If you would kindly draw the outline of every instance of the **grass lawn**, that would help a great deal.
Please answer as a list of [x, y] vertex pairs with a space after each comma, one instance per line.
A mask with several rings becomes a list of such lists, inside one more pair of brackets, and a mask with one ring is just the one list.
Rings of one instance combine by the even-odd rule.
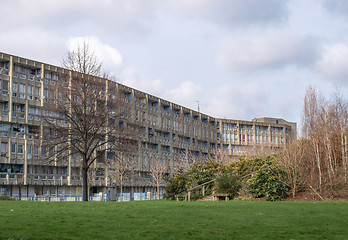
[[0, 239], [297, 239], [348, 239], [348, 202], [268, 202], [256, 201], [204, 202], [178, 202], [162, 200], [154, 201], [112, 202], [40, 202], [18, 201], [0, 201]]

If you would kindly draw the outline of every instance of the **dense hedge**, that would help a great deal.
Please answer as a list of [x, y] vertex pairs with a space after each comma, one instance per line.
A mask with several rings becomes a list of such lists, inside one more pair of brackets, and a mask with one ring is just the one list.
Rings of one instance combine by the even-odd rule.
[[[216, 183], [217, 191], [221, 193], [226, 193], [230, 194], [230, 198], [234, 198], [238, 193], [242, 186], [242, 181], [254, 198], [264, 197], [269, 201], [281, 200], [288, 196], [289, 194], [290, 187], [285, 183], [282, 169], [277, 166], [275, 158], [270, 157], [263, 159], [259, 158], [240, 160], [224, 166], [214, 162], [207, 162], [205, 163], [197, 162], [189, 171], [185, 172], [181, 171], [173, 177], [168, 178], [165, 198], [170, 199], [175, 199], [175, 195], [186, 194], [189, 189], [201, 184], [205, 183], [216, 178]], [[200, 191], [192, 191], [193, 199], [197, 199], [203, 197]], [[211, 193], [214, 182], [206, 185], [206, 196]]]
[[[222, 166], [220, 164], [210, 161], [208, 162], [196, 162], [190, 170], [186, 172], [181, 171], [173, 177], [167, 179], [168, 185], [167, 183], [165, 198], [170, 199], [174, 199], [175, 195], [179, 195], [187, 192], [187, 190], [196, 186], [207, 182], [214, 179], [217, 174], [223, 170]], [[196, 199], [203, 197], [199, 191], [193, 193], [193, 198]], [[206, 186], [207, 190], [206, 194], [209, 195], [212, 187], [215, 183], [211, 183]]]
[[248, 186], [250, 192], [255, 198], [264, 197], [270, 201], [282, 200], [288, 196], [290, 189], [288, 185], [281, 180], [282, 176], [281, 177], [282, 171], [276, 166], [271, 165], [263, 168], [256, 172], [250, 180]]
[[217, 192], [229, 194], [229, 198], [232, 199], [236, 196], [238, 195], [238, 193], [242, 186], [242, 184], [238, 179], [233, 173], [226, 172], [216, 178]]

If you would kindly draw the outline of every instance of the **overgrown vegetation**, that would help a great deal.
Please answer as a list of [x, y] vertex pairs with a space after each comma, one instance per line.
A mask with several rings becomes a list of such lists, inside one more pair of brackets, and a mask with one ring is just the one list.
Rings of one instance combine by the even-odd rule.
[[[228, 193], [231, 200], [238, 195], [238, 191], [242, 188], [243, 184], [255, 198], [264, 197], [268, 200], [273, 201], [278, 200], [282, 200], [289, 195], [290, 186], [284, 181], [284, 172], [277, 164], [277, 162], [274, 157], [268, 157], [264, 159], [259, 158], [240, 160], [225, 166], [212, 162], [208, 162], [204, 164], [200, 163], [195, 164], [190, 170], [185, 172], [181, 171], [172, 178], [168, 178], [168, 184], [166, 190], [166, 199], [175, 199], [176, 195], [185, 194], [194, 187], [212, 180], [215, 179], [215, 185], [217, 193]], [[193, 195], [193, 199], [198, 199], [203, 197], [199, 187], [197, 191], [192, 191]], [[214, 181], [205, 186], [205, 194], [209, 195], [214, 184]]]
[[279, 166], [284, 170], [285, 175], [284, 180], [291, 188], [293, 198], [299, 190], [308, 189], [319, 194], [324, 199], [328, 199], [338, 197], [348, 198], [348, 186], [347, 182], [348, 168], [348, 104], [347, 100], [338, 94], [334, 95], [331, 99], [325, 99], [314, 87], [308, 87], [304, 101], [302, 132], [302, 138], [289, 144], [286, 149], [279, 154], [278, 161]]
[[[173, 199], [175, 194], [185, 193], [191, 188], [211, 179], [221, 176], [219, 181], [223, 181], [224, 187], [218, 187], [217, 191], [225, 192], [230, 188], [231, 196], [235, 196], [234, 187], [238, 185], [237, 181], [243, 183], [243, 189], [247, 189], [255, 198], [262, 197], [271, 201], [282, 200], [288, 196], [295, 198], [298, 192], [309, 191], [323, 200], [338, 198], [348, 199], [348, 101], [338, 94], [329, 100], [325, 99], [315, 88], [309, 87], [305, 96], [303, 115], [302, 138], [291, 142], [290, 139], [286, 139], [287, 143], [286, 147], [277, 155], [264, 158], [248, 158], [230, 163], [224, 166], [220, 165], [216, 168], [209, 169], [209, 173], [195, 165], [191, 169], [179, 172], [175, 177], [168, 179], [167, 197]], [[228, 173], [235, 178], [228, 184]]]
[[228, 194], [229, 198], [232, 199], [236, 196], [238, 195], [238, 191], [241, 189], [242, 185], [242, 184], [234, 174], [229, 172], [226, 172], [219, 176], [218, 176], [216, 180], [217, 190], [220, 193], [224, 193]]
[[276, 166], [271, 166], [271, 165], [261, 169], [254, 174], [250, 180], [248, 186], [251, 194], [256, 198], [263, 197], [270, 201], [282, 200], [286, 198], [289, 194], [289, 186], [281, 180], [282, 178], [283, 171]]
[[[193, 164], [192, 168], [186, 171], [182, 169], [173, 177], [169, 177], [167, 180], [168, 183], [166, 189], [166, 193], [165, 198], [170, 199], [175, 199], [175, 196], [183, 194], [186, 194], [188, 190], [194, 187], [212, 180], [223, 170], [223, 166], [219, 164], [212, 161], [202, 162], [197, 161], [197, 162]], [[193, 191], [192, 199], [198, 199], [203, 197], [200, 191]], [[206, 185], [206, 195], [209, 195], [214, 184], [213, 182]]]

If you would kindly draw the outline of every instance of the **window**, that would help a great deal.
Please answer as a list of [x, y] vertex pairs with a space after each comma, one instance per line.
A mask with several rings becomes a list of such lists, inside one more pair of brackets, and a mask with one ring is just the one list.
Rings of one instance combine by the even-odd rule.
[[5, 80], [3, 80], [2, 89], [3, 87], [3, 95], [7, 95], [6, 96], [8, 95], [9, 82]]
[[48, 89], [45, 88], [44, 91], [44, 98], [47, 103], [48, 93]]
[[15, 154], [16, 152], [16, 143], [11, 143], [11, 154]]
[[8, 102], [1, 102], [0, 105], [0, 109], [2, 110], [6, 110], [7, 112], [8, 108]]
[[18, 154], [23, 154], [23, 144], [18, 144]]
[[27, 96], [28, 100], [32, 100], [33, 98], [33, 86], [29, 85], [27, 87]]
[[39, 153], [39, 147], [35, 145], [34, 146], [34, 157], [38, 157]]
[[25, 112], [25, 104], [20, 104], [20, 105], [13, 103], [13, 111], [18, 112]]
[[19, 84], [19, 96], [20, 98], [24, 98], [25, 96], [25, 85], [23, 84]]
[[49, 90], [49, 100], [52, 102], [54, 99], [55, 94], [54, 90]]
[[40, 100], [40, 94], [41, 88], [39, 87], [35, 87], [35, 100], [38, 101]]
[[29, 110], [29, 114], [36, 114], [36, 110], [38, 110], [34, 107], [29, 107], [29, 108], [28, 112]]
[[7, 143], [5, 142], [1, 142], [1, 156], [6, 156], [7, 150]]
[[13, 97], [17, 97], [18, 87], [18, 83], [15, 83], [14, 81], [12, 88], [12, 95]]
[[45, 76], [44, 74], [45, 78], [51, 79], [52, 74], [48, 72], [45, 72]]

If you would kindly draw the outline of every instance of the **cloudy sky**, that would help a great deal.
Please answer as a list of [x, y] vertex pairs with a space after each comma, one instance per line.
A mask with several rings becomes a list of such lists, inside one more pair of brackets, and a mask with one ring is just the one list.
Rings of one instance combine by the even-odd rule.
[[56, 65], [61, 65], [62, 59], [71, 48], [79, 41], [87, 39], [110, 72], [117, 76], [119, 82], [190, 108], [197, 109], [198, 100], [201, 112], [216, 117], [250, 120], [255, 117], [277, 117], [300, 123], [304, 95], [307, 86], [314, 85], [327, 97], [338, 91], [343, 95], [348, 97], [348, 1], [344, 0], [95, 0], [62, 0], [58, 1], [36, 0], [0, 0], [2, 21], [1, 19], [0, 51]]

